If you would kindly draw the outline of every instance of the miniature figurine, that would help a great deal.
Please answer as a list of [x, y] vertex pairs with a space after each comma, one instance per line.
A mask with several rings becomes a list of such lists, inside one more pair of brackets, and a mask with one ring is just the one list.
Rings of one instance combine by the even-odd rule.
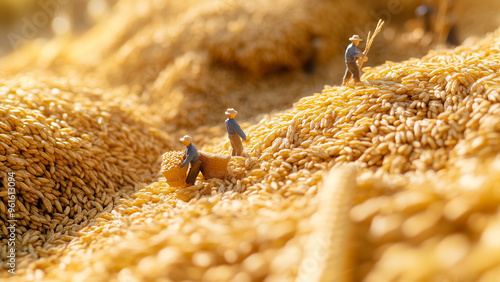
[[363, 58], [362, 61], [367, 61], [368, 57], [366, 56], [356, 48], [362, 39], [358, 35], [354, 35], [348, 39], [352, 42], [346, 50], [345, 55], [346, 71], [343, 80], [343, 85], [344, 87], [352, 76], [355, 83], [360, 82], [360, 72], [359, 67], [356, 60]]
[[226, 130], [227, 130], [232, 149], [232, 156], [242, 156], [243, 152], [243, 146], [241, 140], [242, 139], [246, 141], [246, 136], [239, 125], [234, 119], [238, 112], [232, 108], [228, 108], [225, 113], [228, 118], [225, 121]]
[[181, 167], [183, 167], [191, 163], [191, 165], [186, 181], [187, 186], [190, 186], [194, 184], [197, 177], [200, 171], [200, 163], [197, 149], [196, 149], [192, 143], [192, 139], [190, 136], [186, 135], [184, 137], [180, 138], [180, 140], [186, 148], [185, 151], [186, 159], [182, 162]]

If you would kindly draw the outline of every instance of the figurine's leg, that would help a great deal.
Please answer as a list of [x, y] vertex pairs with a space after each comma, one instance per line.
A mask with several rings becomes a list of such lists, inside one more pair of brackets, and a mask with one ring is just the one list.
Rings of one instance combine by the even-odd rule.
[[346, 71], [343, 79], [343, 83], [342, 86], [345, 86], [351, 77], [351, 73], [349, 69], [349, 65], [346, 63]]
[[235, 136], [236, 138], [234, 139], [236, 139], [234, 143], [235, 143], [235, 149], [236, 153], [235, 151], [236, 156], [242, 156], [243, 150], [243, 145], [239, 136]]
[[199, 160], [191, 164], [191, 167], [189, 171], [188, 175], [186, 179], [187, 186], [193, 185], [199, 173], [200, 169], [200, 162]]
[[241, 155], [243, 151], [243, 146], [240, 138], [239, 135], [235, 134], [228, 135], [228, 137], [229, 137], [232, 149], [232, 156], [241, 156]]
[[231, 152], [231, 156], [238, 156], [236, 155], [235, 144], [234, 146], [232, 139], [231, 141], [231, 150], [232, 148]]
[[228, 138], [230, 142], [231, 148], [231, 156], [235, 156], [235, 148], [234, 144], [233, 139], [232, 139], [230, 134], [228, 134]]
[[354, 62], [353, 62], [350, 67], [350, 70], [352, 73], [353, 78], [355, 83], [361, 82], [360, 81], [360, 71], [358, 65]]

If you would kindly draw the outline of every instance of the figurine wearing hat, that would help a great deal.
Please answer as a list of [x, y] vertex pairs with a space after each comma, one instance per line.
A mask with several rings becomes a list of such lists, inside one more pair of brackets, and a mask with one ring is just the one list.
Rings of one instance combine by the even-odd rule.
[[200, 163], [197, 149], [194, 146], [191, 142], [192, 142], [192, 138], [190, 136], [186, 135], [184, 137], [180, 138], [180, 140], [186, 148], [185, 150], [186, 158], [181, 165], [183, 167], [191, 163], [191, 167], [189, 171], [188, 175], [186, 179], [187, 186], [189, 186], [193, 185], [199, 173], [200, 169]]
[[[364, 57], [364, 54], [356, 48], [362, 39], [358, 35], [354, 35], [348, 39], [352, 42], [347, 48], [345, 53], [346, 71], [343, 80], [343, 85], [344, 87], [352, 76], [355, 83], [360, 82], [360, 71], [357, 62], [358, 59]], [[368, 59], [365, 55], [364, 62]]]
[[232, 149], [232, 156], [242, 156], [243, 152], [243, 146], [241, 140], [242, 139], [246, 141], [246, 136], [239, 125], [234, 119], [238, 112], [232, 108], [228, 108], [225, 113], [228, 118], [225, 121], [226, 130], [227, 130]]

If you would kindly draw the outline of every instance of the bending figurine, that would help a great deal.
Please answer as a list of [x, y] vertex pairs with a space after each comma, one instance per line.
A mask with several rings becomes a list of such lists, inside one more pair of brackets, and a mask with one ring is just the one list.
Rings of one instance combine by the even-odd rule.
[[242, 139], [246, 141], [246, 136], [239, 125], [234, 119], [238, 112], [232, 108], [228, 108], [225, 113], [228, 118], [225, 120], [225, 124], [229, 139], [231, 144], [232, 150], [232, 156], [242, 156], [243, 152], [243, 146], [241, 140]]
[[360, 72], [359, 67], [356, 61], [364, 56], [364, 62], [368, 59], [365, 55], [356, 48], [362, 39], [358, 35], [354, 35], [348, 39], [352, 42], [346, 50], [345, 55], [346, 71], [343, 80], [343, 86], [345, 86], [352, 76], [355, 83], [360, 82]]
[[196, 149], [192, 143], [192, 139], [190, 136], [186, 135], [184, 137], [180, 138], [180, 140], [186, 148], [185, 150], [186, 158], [181, 165], [182, 168], [190, 163], [191, 165], [186, 181], [187, 186], [190, 186], [194, 184], [197, 177], [200, 171], [200, 163], [197, 149]]

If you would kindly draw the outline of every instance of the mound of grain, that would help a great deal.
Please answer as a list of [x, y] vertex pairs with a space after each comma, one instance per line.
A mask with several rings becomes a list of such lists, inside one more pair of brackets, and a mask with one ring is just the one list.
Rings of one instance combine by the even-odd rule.
[[[39, 67], [64, 74], [76, 70], [82, 77], [109, 89], [119, 86], [127, 89], [126, 95], [135, 95], [171, 127], [182, 128], [219, 124], [225, 109], [231, 107], [247, 108], [239, 114], [241, 119], [248, 119], [259, 114], [287, 108], [301, 96], [319, 89], [333, 77], [341, 76], [343, 70], [342, 59], [338, 57], [340, 68], [334, 66], [330, 61], [342, 52], [339, 47], [351, 34], [350, 30], [337, 28], [338, 24], [346, 25], [355, 14], [357, 20], [366, 19], [367, 13], [356, 6], [357, 2], [345, 3], [341, 1], [315, 0], [282, 0], [270, 3], [262, 0], [252, 2], [235, 0], [173, 1], [136, 1], [123, 0], [116, 4], [112, 14], [89, 31], [69, 42], [59, 39], [52, 41], [42, 53], [39, 46], [25, 49], [22, 55], [14, 54], [5, 62], [11, 72], [33, 68], [33, 62], [37, 62]], [[308, 75], [302, 69], [316, 67], [315, 75]], [[335, 69], [335, 75], [331, 75], [331, 69]]]
[[[216, 144], [202, 149], [216, 153], [229, 153], [229, 142], [223, 136], [224, 110], [229, 107], [242, 108], [241, 120], [284, 108], [319, 85], [341, 78], [346, 37], [367, 29], [363, 21], [392, 1], [374, 3], [375, 10], [356, 2], [287, 0], [275, 2], [275, 7], [264, 1], [123, 1], [116, 5], [114, 13], [89, 32], [69, 42], [60, 37], [42, 48], [35, 46], [14, 54], [3, 67], [7, 70], [43, 68], [34, 81], [26, 73], [4, 82], [0, 143], [2, 171], [16, 170], [19, 189], [18, 217], [22, 218], [16, 244], [20, 248], [17, 273], [11, 280], [78, 280], [99, 281], [145, 279], [240, 281], [262, 280], [283, 281], [330, 275], [368, 281], [452, 279], [458, 277], [469, 280], [493, 281], [498, 272], [498, 224], [497, 161], [486, 158], [499, 152], [498, 112], [499, 92], [499, 31], [480, 41], [449, 51], [435, 52], [419, 60], [388, 64], [367, 71], [364, 84], [325, 88], [322, 93], [302, 99], [292, 109], [265, 117], [256, 125], [245, 129], [251, 141], [245, 146], [251, 157], [230, 159], [228, 180], [209, 179], [184, 189], [169, 188], [163, 181], [153, 183], [155, 158], [168, 149], [168, 138], [159, 135], [157, 127], [181, 137], [176, 128], [206, 124], [221, 125], [196, 129], [196, 144]], [[388, 58], [388, 53], [415, 54], [414, 49], [381, 34], [370, 54], [370, 63]], [[342, 172], [318, 192], [328, 171], [352, 162], [359, 172], [354, 190], [353, 172]], [[168, 124], [150, 128], [138, 115], [150, 119], [156, 113]], [[316, 73], [310, 76], [301, 71], [316, 62]], [[385, 26], [396, 35], [397, 16]], [[346, 236], [349, 216], [356, 236]], [[47, 69], [60, 73], [41, 82]], [[6, 240], [2, 237], [2, 254], [7, 254]], [[494, 11], [495, 3], [486, 3], [489, 10]], [[469, 24], [467, 33], [478, 26]], [[105, 89], [101, 94], [88, 89]], [[92, 224], [92, 217], [97, 217], [98, 225]]]
[[[269, 1], [213, 0], [163, 1], [121, 0], [113, 7], [113, 11], [89, 31], [75, 38], [58, 38], [43, 46], [32, 45], [6, 60], [5, 68], [12, 71], [31, 69], [35, 67], [52, 70], [64, 75], [72, 71], [78, 73], [81, 80], [92, 76], [91, 82], [111, 90], [118, 86], [123, 87], [125, 96], [136, 96], [172, 128], [197, 128], [202, 125], [214, 125], [220, 123], [225, 109], [231, 107], [242, 109], [239, 118], [251, 121], [259, 115], [289, 108], [292, 102], [309, 93], [320, 90], [324, 84], [339, 83], [345, 69], [343, 53], [349, 43], [347, 39], [355, 32], [365, 38], [380, 16], [387, 21], [384, 29], [373, 45], [368, 64], [377, 65], [388, 59], [399, 60], [425, 55], [431, 46], [420, 42], [421, 38], [404, 29], [405, 21], [414, 16], [414, 9], [421, 1], [370, 1], [292, 0]], [[500, 6], [487, 0], [476, 1], [468, 0], [462, 5], [473, 5], [475, 12], [464, 9], [455, 11], [461, 28], [465, 29], [462, 39], [467, 35], [484, 33], [477, 21], [469, 19], [480, 14], [489, 32], [498, 17], [486, 17], [483, 10], [486, 5], [489, 14], [498, 11]]]
[[135, 191], [140, 183], [149, 183], [154, 179], [159, 168], [154, 165], [160, 152], [168, 148], [169, 139], [125, 108], [123, 104], [106, 100], [100, 95], [88, 89], [84, 92], [75, 92], [54, 88], [25, 76], [20, 84], [18, 79], [1, 79], [0, 84], [0, 117], [0, 163], [3, 189], [0, 193], [0, 217], [2, 260], [2, 269], [7, 255], [7, 208], [8, 192], [7, 173], [15, 172], [16, 202], [16, 244], [18, 257], [35, 258], [47, 253], [47, 249], [58, 244], [64, 244], [82, 228], [92, 223], [97, 214], [111, 211], [120, 198]]
[[[444, 279], [461, 279], [465, 281], [495, 281], [500, 261], [498, 254], [498, 230], [500, 197], [496, 191], [498, 187], [498, 169], [499, 157], [492, 158], [477, 158], [465, 159], [449, 166], [448, 170], [437, 173], [430, 171], [424, 175], [412, 174], [407, 178], [394, 179], [382, 178], [368, 174], [361, 176], [358, 182], [362, 190], [376, 189], [378, 195], [373, 194], [370, 198], [355, 205], [351, 212], [351, 217], [358, 228], [356, 238], [356, 258], [355, 263], [360, 271], [354, 276], [356, 280], [373, 281], [388, 281], [400, 279], [406, 281], [418, 281]], [[385, 192], [379, 188], [386, 188]]]
[[[249, 281], [254, 280], [289, 281], [315, 275], [309, 267], [312, 262], [318, 263], [318, 272], [336, 266], [334, 274], [355, 280], [384, 281], [400, 278], [408, 282], [464, 276], [466, 280], [489, 280], [497, 274], [498, 221], [497, 160], [488, 160], [500, 150], [497, 112], [499, 107], [498, 83], [500, 30], [474, 45], [430, 54], [420, 60], [414, 59], [397, 64], [389, 63], [373, 69], [366, 69], [365, 82], [347, 87], [326, 87], [323, 93], [301, 99], [292, 109], [264, 118], [259, 124], [245, 129], [249, 138], [246, 148], [250, 158], [234, 157], [229, 162], [230, 180], [213, 179], [179, 190], [170, 188], [162, 181], [146, 186], [111, 212], [100, 215], [99, 225], [83, 229], [62, 254], [38, 260], [22, 270], [23, 277], [54, 279], [65, 278], [101, 281], [134, 279], [143, 280], [162, 277], [176, 281], [183, 280]], [[318, 193], [323, 178], [332, 167], [341, 167], [349, 163], [358, 168], [355, 190], [352, 171], [339, 175], [339, 181], [332, 180]], [[228, 153], [230, 149], [228, 139], [221, 137], [221, 145], [202, 148], [215, 153]], [[327, 250], [338, 251], [339, 241], [347, 238], [353, 249], [347, 248], [334, 256]], [[345, 236], [346, 218], [351, 218], [354, 236]], [[352, 267], [346, 275], [334, 259]], [[324, 192], [329, 191], [353, 203], [347, 208], [345, 202]], [[330, 223], [327, 215], [335, 215]]]
[[[337, 14], [336, 25], [355, 11], [354, 6], [328, 1], [316, 1], [288, 0], [270, 3], [266, 1], [205, 1], [188, 10], [173, 22], [167, 20], [130, 38], [130, 44], [136, 46], [132, 52], [119, 52], [108, 61], [103, 71], [114, 80], [137, 86], [144, 101], [154, 109], [161, 108], [161, 114], [166, 122], [182, 127], [197, 127], [201, 125], [219, 123], [225, 108], [242, 104], [247, 109], [241, 118], [247, 118], [285, 106], [303, 94], [321, 86], [325, 80], [321, 72], [312, 77], [306, 75], [302, 70], [305, 65], [319, 58], [328, 60], [335, 56], [336, 46], [348, 36], [346, 31], [333, 28], [332, 19], [321, 12], [327, 9]], [[301, 81], [282, 89], [285, 81]], [[170, 43], [160, 47], [157, 41]], [[141, 75], [129, 76], [141, 69]], [[359, 19], [365, 17], [365, 13], [358, 13]], [[251, 103], [258, 99], [260, 103]]]

